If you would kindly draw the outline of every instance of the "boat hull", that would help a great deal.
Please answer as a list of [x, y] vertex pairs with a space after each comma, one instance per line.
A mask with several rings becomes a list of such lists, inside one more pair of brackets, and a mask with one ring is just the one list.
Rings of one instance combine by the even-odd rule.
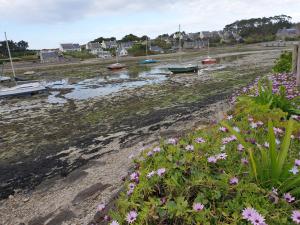
[[112, 70], [118, 70], [122, 69], [126, 67], [124, 64], [116, 63], [117, 64], [112, 64], [108, 66], [107, 65], [107, 69]]
[[217, 60], [212, 58], [208, 58], [210, 59], [206, 59], [202, 60], [202, 64], [207, 65], [216, 64], [217, 62]]
[[173, 73], [186, 73], [197, 72], [198, 70], [198, 66], [193, 66], [189, 67], [170, 67], [167, 69]]
[[159, 61], [151, 59], [145, 59], [147, 60], [143, 60], [138, 63], [143, 64], [151, 64], [156, 63]]

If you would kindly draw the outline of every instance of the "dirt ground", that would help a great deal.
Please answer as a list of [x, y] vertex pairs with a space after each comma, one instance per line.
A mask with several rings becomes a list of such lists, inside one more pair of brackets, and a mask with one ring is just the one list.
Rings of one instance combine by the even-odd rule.
[[[205, 125], [217, 118], [221, 111], [225, 111], [230, 107], [227, 102], [228, 97], [235, 91], [250, 83], [256, 78], [270, 72], [274, 61], [279, 55], [282, 49], [260, 49], [256, 46], [255, 48], [234, 49], [228, 53], [221, 49], [215, 49], [212, 54], [221, 59], [219, 65], [211, 68], [204, 68], [197, 74], [170, 75], [163, 82], [120, 91], [115, 93], [84, 100], [68, 100], [63, 104], [52, 104], [47, 101], [47, 95], [13, 99], [0, 100], [0, 191], [2, 200], [0, 202], [0, 224], [6, 225], [27, 224], [31, 225], [86, 224], [93, 219], [97, 205], [101, 203], [109, 203], [122, 187], [122, 178], [127, 175], [131, 168], [132, 158], [137, 156], [144, 149], [157, 144], [160, 138], [183, 135], [187, 132]], [[40, 68], [32, 79], [56, 79], [61, 69], [61, 76], [79, 79], [87, 79], [86, 72], [90, 78], [95, 71], [99, 73], [108, 73], [105, 69], [105, 65], [81, 63], [78, 67], [70, 65]], [[183, 57], [186, 62], [200, 61], [204, 56], [186, 53]], [[174, 56], [166, 57], [159, 64], [164, 65], [174, 61]]]

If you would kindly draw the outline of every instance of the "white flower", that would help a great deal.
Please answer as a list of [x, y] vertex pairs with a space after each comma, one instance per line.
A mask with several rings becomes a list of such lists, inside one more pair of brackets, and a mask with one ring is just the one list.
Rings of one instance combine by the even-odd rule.
[[290, 170], [288, 171], [294, 174], [294, 175], [298, 174], [299, 170], [297, 166], [295, 166]]
[[241, 130], [237, 127], [233, 127], [233, 131], [234, 130], [239, 133], [240, 131]]

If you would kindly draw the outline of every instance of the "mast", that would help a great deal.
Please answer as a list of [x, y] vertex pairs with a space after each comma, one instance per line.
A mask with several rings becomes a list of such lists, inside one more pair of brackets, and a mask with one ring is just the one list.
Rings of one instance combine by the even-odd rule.
[[9, 56], [10, 61], [13, 74], [14, 78], [17, 77], [15, 75], [15, 71], [13, 65], [13, 63], [10, 50], [7, 38], [6, 32], [4, 32], [5, 37], [6, 41], [7, 48]]
[[179, 23], [179, 55], [180, 53], [179, 61], [181, 64], [182, 60], [181, 53], [182, 49], [180, 48], [182, 48], [181, 43], [181, 26]]
[[208, 40], [208, 59], [210, 56], [210, 46], [209, 37]]
[[146, 39], [146, 58], [148, 58], [148, 36]]

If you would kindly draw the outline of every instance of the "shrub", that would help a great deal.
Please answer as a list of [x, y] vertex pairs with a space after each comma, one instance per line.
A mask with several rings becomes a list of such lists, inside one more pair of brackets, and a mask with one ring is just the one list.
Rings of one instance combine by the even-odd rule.
[[275, 61], [275, 66], [273, 67], [273, 71], [276, 73], [291, 72], [292, 66], [292, 53], [290, 52], [283, 52], [280, 56], [280, 58]]

